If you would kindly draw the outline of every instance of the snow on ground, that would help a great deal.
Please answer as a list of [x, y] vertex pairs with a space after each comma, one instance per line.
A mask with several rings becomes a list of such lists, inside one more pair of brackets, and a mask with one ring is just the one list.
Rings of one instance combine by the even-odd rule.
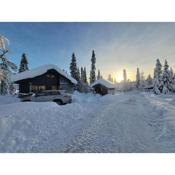
[[15, 96], [1, 96], [0, 94], [0, 105], [12, 103], [14, 103], [20, 101], [18, 100], [20, 99]]
[[16, 97], [0, 97], [0, 152], [175, 152], [175, 95], [164, 95], [158, 96], [151, 93], [127, 92], [129, 93], [118, 93], [114, 95], [110, 95], [102, 96], [90, 94], [83, 94], [75, 93], [73, 96], [73, 100], [72, 104], [68, 104], [63, 106], [59, 106], [52, 102], [35, 103], [33, 102], [20, 102]]

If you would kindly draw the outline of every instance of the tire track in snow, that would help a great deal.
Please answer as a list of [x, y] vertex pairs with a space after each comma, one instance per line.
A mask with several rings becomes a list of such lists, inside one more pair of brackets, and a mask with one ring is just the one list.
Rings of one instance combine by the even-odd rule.
[[[152, 132], [151, 128], [145, 121], [145, 114], [149, 115], [144, 107], [146, 105], [140, 102], [145, 100], [145, 96], [139, 96], [139, 98], [135, 96], [131, 96], [121, 102], [120, 100], [115, 103], [108, 104], [104, 104], [100, 110], [96, 112], [96, 116], [89, 127], [89, 128], [83, 131], [82, 135], [74, 139], [71, 145], [66, 148], [64, 152], [149, 152], [154, 147], [150, 145], [152, 142]], [[119, 96], [115, 98], [121, 98]]]

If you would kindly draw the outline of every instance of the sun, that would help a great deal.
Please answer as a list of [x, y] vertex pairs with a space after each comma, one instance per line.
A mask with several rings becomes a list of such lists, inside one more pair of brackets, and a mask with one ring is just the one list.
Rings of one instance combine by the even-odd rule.
[[123, 75], [119, 74], [117, 75], [116, 76], [116, 81], [119, 82], [123, 81]]

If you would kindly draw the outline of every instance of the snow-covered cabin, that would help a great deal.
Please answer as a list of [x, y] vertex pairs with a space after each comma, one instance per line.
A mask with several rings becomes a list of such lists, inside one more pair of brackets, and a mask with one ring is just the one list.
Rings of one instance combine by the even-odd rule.
[[64, 71], [55, 65], [45, 65], [34, 69], [28, 70], [14, 75], [13, 74], [11, 78], [14, 83], [19, 85], [19, 93], [25, 93], [36, 92], [46, 90], [65, 90], [65, 92], [73, 93], [75, 86], [77, 83], [78, 82], [74, 79]]
[[102, 79], [98, 80], [95, 81], [95, 82], [91, 84], [91, 86], [95, 92], [96, 93], [103, 95], [110, 94], [114, 94], [115, 92], [115, 86], [113, 84], [106, 80]]

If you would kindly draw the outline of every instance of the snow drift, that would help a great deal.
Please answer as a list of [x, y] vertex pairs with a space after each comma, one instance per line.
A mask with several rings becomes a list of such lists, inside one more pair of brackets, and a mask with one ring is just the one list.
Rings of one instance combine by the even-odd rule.
[[173, 95], [163, 96], [156, 96], [150, 93], [145, 93], [132, 92], [128, 93], [122, 93], [111, 95], [102, 96], [90, 94], [83, 94], [75, 93], [73, 96], [73, 103], [63, 106], [59, 106], [52, 102], [37, 103], [31, 102], [19, 102], [17, 98], [13, 97], [0, 97], [0, 152], [175, 152], [175, 110], [174, 103], [175, 99]]

